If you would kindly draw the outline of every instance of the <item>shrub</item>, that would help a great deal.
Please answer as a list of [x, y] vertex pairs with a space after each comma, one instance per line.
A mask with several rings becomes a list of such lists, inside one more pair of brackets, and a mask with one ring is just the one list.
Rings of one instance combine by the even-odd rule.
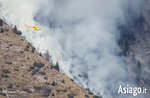
[[0, 95], [5, 96], [6, 96], [6, 94], [1, 92], [0, 91]]
[[129, 45], [127, 40], [126, 39], [123, 45], [122, 51], [122, 55], [127, 56], [127, 52], [129, 48]]
[[32, 47], [32, 52], [34, 52], [36, 50], [35, 47]]
[[57, 93], [61, 91], [59, 88], [57, 91], [56, 89]]
[[57, 70], [58, 72], [59, 70], [59, 66], [58, 61], [55, 66], [51, 66], [51, 70], [53, 68]]
[[39, 90], [41, 90], [43, 88], [39, 86], [34, 86], [34, 89]]
[[31, 93], [32, 91], [30, 89], [25, 88], [22, 90], [28, 93]]
[[58, 84], [56, 82], [51, 82], [53, 83], [50, 85], [55, 86]]
[[19, 87], [19, 85], [16, 85], [16, 87]]
[[34, 62], [33, 65], [35, 67], [41, 68], [45, 65], [43, 63], [39, 62], [40, 63]]
[[71, 79], [69, 80], [73, 81], [75, 80]]
[[48, 62], [50, 60], [50, 56], [48, 50], [47, 50], [45, 54], [45, 58]]
[[9, 46], [13, 46], [13, 44], [9, 44]]
[[94, 95], [93, 98], [103, 98], [100, 96]]
[[28, 48], [30, 47], [29, 44], [25, 47]]
[[9, 31], [9, 29], [5, 28], [5, 31]]
[[4, 33], [4, 29], [2, 27], [0, 33]]
[[32, 66], [31, 65], [30, 70], [34, 70], [34, 67]]
[[2, 72], [6, 74], [10, 73], [11, 72], [7, 69], [3, 69]]
[[43, 75], [47, 75], [46, 74], [45, 72], [39, 72], [39, 74]]
[[10, 76], [2, 74], [1, 76], [7, 78]]
[[4, 62], [7, 64], [12, 64], [12, 62]]
[[39, 53], [39, 56], [42, 56], [42, 53]]
[[51, 84], [47, 82], [44, 84], [48, 85]]
[[18, 35], [21, 35], [23, 33], [20, 31], [18, 31], [16, 25], [13, 30], [14, 33]]
[[49, 78], [45, 77], [43, 78], [46, 80]]
[[27, 47], [23, 50], [25, 51], [28, 51], [29, 49]]
[[15, 71], [19, 71], [19, 69], [14, 69]]
[[66, 95], [69, 97], [67, 98], [74, 98], [74, 96], [75, 95], [71, 94]]
[[40, 69], [36, 69], [32, 71], [32, 75], [35, 75], [39, 70]]
[[85, 95], [86, 98], [90, 96], [86, 94]]
[[60, 82], [65, 83], [64, 79]]
[[13, 86], [14, 85], [10, 84], [6, 87], [11, 88], [13, 88]]
[[57, 62], [54, 68], [59, 71], [59, 66], [58, 62]]
[[20, 51], [20, 53], [24, 53], [24, 51]]
[[51, 91], [51, 89], [47, 88], [45, 88], [42, 96], [44, 97], [48, 97], [50, 95]]
[[53, 94], [52, 92], [52, 96], [55, 96], [54, 92]]
[[3, 26], [3, 21], [4, 20], [0, 19], [0, 26]]
[[63, 92], [68, 92], [65, 90], [60, 90]]

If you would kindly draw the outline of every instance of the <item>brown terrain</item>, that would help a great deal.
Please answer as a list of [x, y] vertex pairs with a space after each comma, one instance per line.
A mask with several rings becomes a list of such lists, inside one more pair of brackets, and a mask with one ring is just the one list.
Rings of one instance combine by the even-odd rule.
[[9, 26], [5, 23], [0, 20], [0, 98], [42, 98], [46, 97], [51, 98], [100, 98], [102, 97], [94, 96], [89, 92], [78, 86], [74, 81], [58, 71], [58, 67], [44, 59], [44, 58], [41, 54], [37, 52], [35, 48], [21, 36], [21, 32], [16, 29], [14, 29]]

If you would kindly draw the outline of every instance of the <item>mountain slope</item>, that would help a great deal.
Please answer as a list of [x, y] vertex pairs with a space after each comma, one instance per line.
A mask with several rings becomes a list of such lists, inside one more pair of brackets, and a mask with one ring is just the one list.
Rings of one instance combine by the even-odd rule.
[[5, 23], [1, 20], [0, 23], [0, 98], [6, 98], [6, 96], [12, 98], [34, 98], [32, 97], [39, 98], [45, 97], [54, 98], [92, 98], [93, 96], [94, 95], [87, 93], [89, 92], [85, 90], [80, 87], [65, 75], [59, 72], [55, 66], [54, 68], [54, 65], [50, 63], [41, 56], [30, 43], [27, 42], [23, 37], [19, 36], [22, 33], [16, 30], [18, 29], [15, 30], [10, 27]]

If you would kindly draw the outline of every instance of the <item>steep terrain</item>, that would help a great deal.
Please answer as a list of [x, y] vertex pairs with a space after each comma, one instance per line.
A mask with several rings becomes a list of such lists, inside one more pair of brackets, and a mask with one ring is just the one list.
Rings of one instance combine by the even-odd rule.
[[[136, 12], [135, 12], [130, 21], [127, 21], [127, 25], [122, 28], [121, 27], [122, 35], [120, 46], [122, 47], [122, 54], [126, 56], [127, 58], [127, 68], [132, 77], [138, 85], [142, 87], [143, 86], [147, 88], [147, 91], [149, 94], [150, 90], [150, 20], [150, 9], [149, 4], [150, 6], [150, 0], [146, 0], [147, 4], [140, 10]], [[147, 94], [147, 97], [144, 98], [149, 98], [150, 95]]]
[[35, 48], [22, 37], [20, 35], [22, 33], [15, 28], [14, 30], [5, 23], [0, 20], [0, 98], [34, 98], [40, 98], [44, 97], [55, 98], [94, 98], [92, 97], [99, 98], [95, 96], [94, 96], [87, 91], [78, 86], [74, 81], [70, 79], [65, 75], [59, 72], [58, 70], [58, 66], [56, 66], [52, 64], [43, 58], [40, 53], [37, 52]]

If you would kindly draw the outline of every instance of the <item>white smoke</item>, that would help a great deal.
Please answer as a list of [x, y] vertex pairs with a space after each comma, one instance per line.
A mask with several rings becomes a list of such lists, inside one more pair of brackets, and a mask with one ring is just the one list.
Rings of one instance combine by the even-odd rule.
[[[96, 94], [101, 95], [105, 98], [127, 98], [127, 96], [121, 96], [117, 95], [117, 90], [119, 85], [132, 84], [129, 80], [128, 74], [126, 70], [124, 62], [125, 57], [118, 56], [120, 49], [116, 41], [120, 38], [120, 33], [117, 27], [117, 23], [124, 24], [126, 20], [125, 16], [127, 7], [132, 5], [132, 8], [138, 9], [139, 4], [139, 0], [134, 1], [128, 0], [73, 0], [75, 1], [67, 0], [6, 0], [0, 0], [0, 18], [4, 19], [9, 25], [17, 25], [17, 28], [23, 32], [23, 36], [35, 46], [40, 52], [44, 53], [47, 49], [53, 57], [53, 60], [59, 62], [61, 70], [70, 77], [75, 79], [75, 81], [85, 88], [88, 88]], [[43, 29], [40, 31], [32, 30], [25, 28], [24, 24], [33, 25], [38, 25]]]

